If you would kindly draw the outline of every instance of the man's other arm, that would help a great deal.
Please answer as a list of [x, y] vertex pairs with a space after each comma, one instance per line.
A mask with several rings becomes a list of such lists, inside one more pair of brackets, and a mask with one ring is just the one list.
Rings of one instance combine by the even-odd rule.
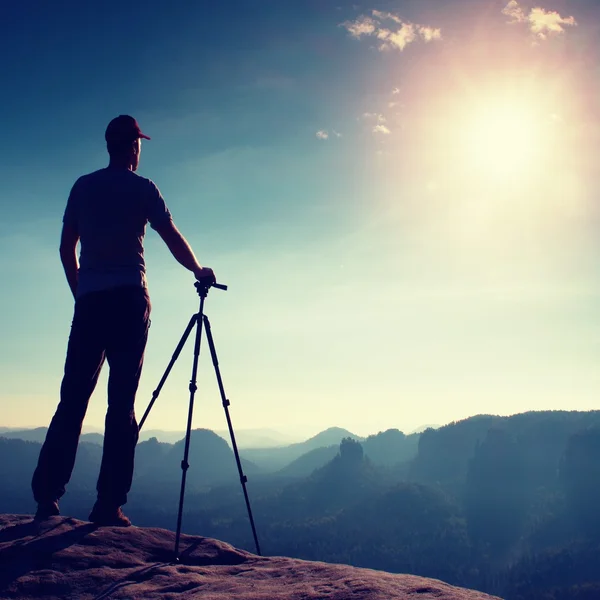
[[79, 240], [79, 234], [72, 225], [64, 224], [62, 231], [60, 245], [60, 254], [61, 260], [68, 283], [75, 299], [77, 290], [78, 272], [79, 266], [76, 251], [77, 244]]
[[201, 266], [198, 261], [191, 247], [185, 238], [179, 231], [172, 220], [169, 219], [162, 222], [154, 227], [169, 249], [176, 260], [187, 269], [194, 273], [196, 279], [201, 279], [210, 278], [214, 283], [215, 279], [214, 273], [211, 268]]

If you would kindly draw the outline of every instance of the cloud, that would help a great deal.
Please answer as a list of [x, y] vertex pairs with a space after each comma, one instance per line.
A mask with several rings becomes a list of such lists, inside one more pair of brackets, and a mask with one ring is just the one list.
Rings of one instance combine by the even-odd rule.
[[392, 90], [392, 94], [395, 95], [399, 94], [400, 93], [400, 89], [397, 87], [396, 87]]
[[513, 19], [512, 23], [517, 23], [526, 22], [527, 18], [522, 8], [521, 8], [516, 0], [510, 0], [506, 7], [502, 10], [502, 14], [510, 17]]
[[418, 31], [422, 38], [425, 42], [429, 42], [435, 40], [441, 39], [441, 29], [435, 29], [431, 27], [426, 27], [420, 26]]
[[560, 34], [565, 31], [562, 25], [576, 26], [577, 22], [573, 16], [563, 17], [557, 12], [553, 11], [547, 11], [543, 8], [539, 7], [534, 8], [527, 14], [516, 0], [510, 0], [501, 13], [513, 19], [508, 23], [526, 23], [532, 33], [541, 39], [545, 39], [552, 34]]
[[372, 132], [376, 134], [378, 133], [385, 134], [390, 134], [391, 132], [387, 126], [383, 124], [386, 123], [386, 118], [383, 114], [372, 112], [365, 112], [362, 116], [363, 120], [373, 123]]
[[529, 16], [529, 20], [531, 25], [531, 31], [540, 37], [545, 38], [547, 33], [560, 33], [564, 32], [562, 25], [576, 26], [577, 24], [574, 17], [572, 16], [565, 18], [561, 17], [557, 12], [547, 12], [542, 8], [533, 8]]
[[383, 123], [387, 120], [386, 119], [383, 114], [377, 113], [366, 112], [362, 114], [363, 119], [370, 120], [375, 120], [379, 123]]
[[402, 51], [407, 45], [415, 40], [417, 36], [414, 25], [409, 23], [403, 23], [401, 27], [396, 32], [385, 29], [379, 29], [376, 35], [379, 39], [383, 41], [379, 48], [381, 51], [396, 48]]
[[[330, 134], [328, 130], [321, 130], [317, 131], [315, 135], [316, 135], [317, 139], [323, 140], [327, 140], [330, 138]], [[342, 134], [333, 129], [332, 128], [331, 134], [337, 138], [341, 138]]]
[[373, 133], [380, 133], [385, 134], [387, 135], [391, 133], [389, 129], [384, 125], [380, 124], [377, 125], [373, 127]]
[[398, 16], [388, 12], [379, 11], [377, 10], [373, 10], [372, 13], [375, 18], [381, 21], [386, 20], [391, 20], [399, 24], [402, 24], [402, 20]]
[[376, 30], [376, 24], [374, 20], [369, 17], [365, 16], [360, 16], [356, 21], [352, 22], [345, 22], [343, 25], [352, 36], [358, 38], [363, 35], [369, 35], [373, 34]]
[[[373, 10], [372, 17], [362, 15], [354, 21], [347, 21], [341, 24], [353, 37], [359, 39], [363, 36], [375, 36], [380, 42], [377, 49], [384, 51], [395, 49], [402, 51], [409, 44], [419, 39], [427, 43], [441, 39], [441, 29], [417, 24], [402, 20], [399, 16], [392, 13]], [[383, 26], [384, 21], [392, 22], [396, 25]]]
[[376, 119], [377, 121], [384, 122], [385, 118], [382, 114], [378, 113], [373, 113], [365, 112], [367, 113], [363, 113], [363, 119]]

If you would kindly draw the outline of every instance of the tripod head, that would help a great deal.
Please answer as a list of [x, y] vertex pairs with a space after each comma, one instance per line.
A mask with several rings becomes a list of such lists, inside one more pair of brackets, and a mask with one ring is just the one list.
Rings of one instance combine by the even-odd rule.
[[206, 297], [210, 288], [213, 287], [223, 290], [227, 290], [227, 285], [216, 283], [209, 279], [205, 280], [200, 280], [195, 282], [194, 285], [196, 288], [198, 295], [202, 298]]

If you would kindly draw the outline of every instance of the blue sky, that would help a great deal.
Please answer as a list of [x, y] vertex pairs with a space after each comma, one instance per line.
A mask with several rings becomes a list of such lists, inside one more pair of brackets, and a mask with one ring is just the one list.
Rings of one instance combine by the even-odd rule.
[[[69, 189], [77, 177], [107, 163], [103, 134], [108, 120], [121, 113], [133, 114], [153, 140], [144, 143], [139, 173], [154, 180], [202, 263], [213, 267], [230, 291], [211, 291], [207, 303], [235, 428], [269, 427], [306, 435], [335, 424], [365, 435], [394, 426], [406, 431], [426, 423], [442, 423], [480, 413], [509, 414], [526, 410], [595, 408], [600, 385], [597, 176], [598, 122], [598, 11], [591, 2], [423, 1], [371, 3], [339, 2], [121, 3], [11, 3], [0, 24], [3, 133], [0, 166], [2, 182], [0, 344], [2, 423], [11, 426], [47, 426], [56, 406], [73, 303], [57, 256], [61, 219]], [[137, 405], [141, 416], [198, 301], [189, 274], [176, 263], [153, 230], [145, 237], [149, 284], [153, 304], [152, 327]], [[147, 427], [184, 429], [192, 351], [189, 343], [154, 408]], [[225, 421], [208, 355], [202, 356], [195, 426], [224, 429]], [[107, 367], [89, 407], [86, 427], [103, 427]]]

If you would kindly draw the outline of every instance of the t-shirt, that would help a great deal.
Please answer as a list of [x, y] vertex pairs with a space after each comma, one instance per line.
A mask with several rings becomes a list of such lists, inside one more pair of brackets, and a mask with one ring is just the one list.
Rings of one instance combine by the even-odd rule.
[[155, 228], [171, 219], [171, 214], [157, 186], [152, 181], [124, 168], [107, 167], [79, 178], [72, 187], [62, 221], [74, 228], [80, 235], [80, 264], [76, 298], [88, 293], [126, 285], [147, 286], [143, 242], [147, 223]]

